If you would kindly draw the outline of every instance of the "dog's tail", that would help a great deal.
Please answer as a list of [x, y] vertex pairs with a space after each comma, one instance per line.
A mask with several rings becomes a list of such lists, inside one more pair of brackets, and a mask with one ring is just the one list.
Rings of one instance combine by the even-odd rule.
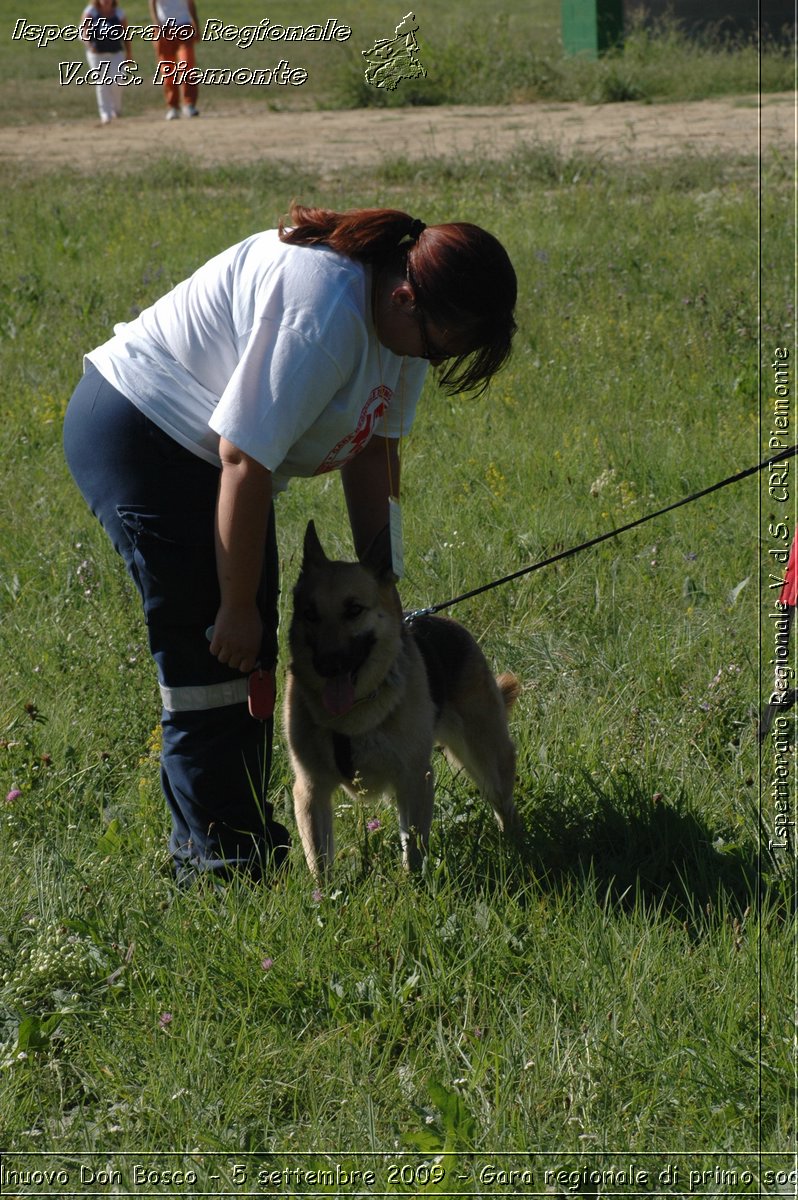
[[519, 680], [510, 672], [499, 675], [496, 681], [503, 698], [506, 709], [509, 710], [518, 698], [522, 690], [522, 686]]

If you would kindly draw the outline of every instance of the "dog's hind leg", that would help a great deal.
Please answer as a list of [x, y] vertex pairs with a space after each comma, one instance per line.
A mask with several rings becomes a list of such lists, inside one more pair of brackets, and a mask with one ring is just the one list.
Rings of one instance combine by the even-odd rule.
[[491, 805], [496, 820], [502, 832], [511, 834], [520, 835], [524, 833], [524, 825], [513, 798], [513, 792], [516, 775], [516, 756], [514, 746], [507, 736], [502, 742], [497, 744], [489, 762], [483, 761], [463, 764], [471, 777]]
[[498, 825], [503, 832], [521, 835], [525, 829], [513, 798], [516, 773], [516, 752], [509, 734], [506, 712], [519, 692], [517, 683], [512, 676], [502, 676], [490, 690], [496, 695], [486, 702], [487, 689], [481, 694], [473, 694], [455, 699], [455, 710], [445, 713], [438, 732], [450, 760], [464, 769], [491, 805]]
[[399, 828], [404, 866], [413, 873], [419, 871], [427, 854], [434, 802], [434, 778], [431, 763], [419, 772], [408, 772], [405, 778], [396, 788], [396, 798], [399, 820]]
[[308, 867], [313, 875], [319, 880], [330, 869], [334, 855], [334, 846], [332, 800], [333, 787], [320, 785], [308, 776], [297, 776], [293, 790], [294, 812]]
[[[499, 827], [505, 833], [522, 834], [524, 827], [513, 798], [516, 759], [514, 747], [506, 733], [501, 738], [501, 731], [497, 729], [493, 735], [492, 744], [489, 749], [483, 742], [477, 745], [458, 738], [448, 740], [445, 747], [447, 758], [456, 766], [461, 766], [490, 804]], [[490, 735], [486, 732], [482, 735], [487, 739]]]

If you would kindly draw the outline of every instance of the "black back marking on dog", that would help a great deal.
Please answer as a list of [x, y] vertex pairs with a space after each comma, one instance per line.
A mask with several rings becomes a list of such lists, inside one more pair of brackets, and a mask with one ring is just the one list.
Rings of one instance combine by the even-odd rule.
[[458, 680], [470, 643], [470, 636], [463, 627], [447, 619], [433, 616], [420, 616], [413, 619], [409, 627], [424, 660], [431, 696], [437, 712], [442, 711], [452, 687]]

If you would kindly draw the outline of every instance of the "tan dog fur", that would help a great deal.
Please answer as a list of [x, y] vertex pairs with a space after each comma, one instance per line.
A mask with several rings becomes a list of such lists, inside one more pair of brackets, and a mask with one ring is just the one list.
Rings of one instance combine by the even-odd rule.
[[[404, 623], [386, 538], [379, 538], [360, 564], [327, 559], [311, 521], [306, 532], [301, 573], [294, 592], [294, 609], [289, 637], [291, 660], [284, 711], [285, 726], [295, 780], [293, 792], [295, 814], [308, 866], [320, 878], [333, 862], [332, 795], [340, 785], [353, 797], [391, 793], [396, 800], [405, 866], [417, 871], [426, 853], [433, 811], [434, 781], [431, 757], [434, 746], [441, 743], [451, 759], [463, 766], [489, 801], [500, 828], [518, 835], [524, 829], [512, 797], [515, 775], [515, 751], [509, 735], [507, 712], [521, 690], [516, 678], [508, 674], [495, 679], [476, 641], [460, 624], [443, 617], [424, 617], [421, 623]], [[427, 664], [418, 644], [422, 634], [427, 647], [432, 646], [439, 712], [433, 697]], [[353, 777], [344, 778], [340, 746], [347, 750]]]

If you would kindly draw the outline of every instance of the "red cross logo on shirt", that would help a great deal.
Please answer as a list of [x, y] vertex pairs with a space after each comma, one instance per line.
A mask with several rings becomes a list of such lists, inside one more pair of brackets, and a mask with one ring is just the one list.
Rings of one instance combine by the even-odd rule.
[[386, 412], [393, 393], [386, 385], [381, 384], [372, 391], [361, 412], [355, 429], [340, 440], [337, 444], [327, 455], [314, 474], [319, 474], [340, 468], [363, 449], [372, 437], [376, 425]]

